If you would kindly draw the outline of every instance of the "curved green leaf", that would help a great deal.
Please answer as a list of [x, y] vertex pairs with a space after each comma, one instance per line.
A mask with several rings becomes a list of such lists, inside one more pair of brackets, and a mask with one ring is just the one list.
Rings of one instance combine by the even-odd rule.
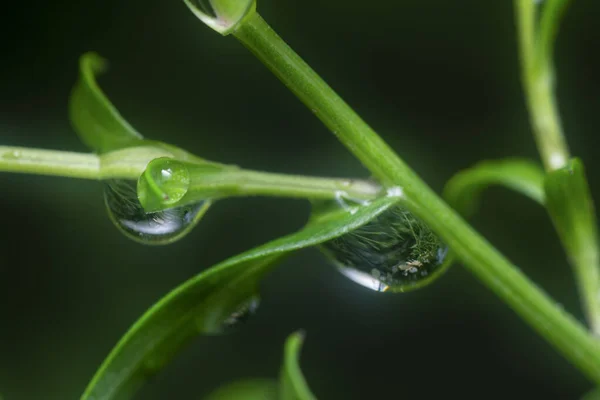
[[309, 223], [304, 229], [233, 257], [205, 271], [176, 288], [152, 307], [137, 321], [116, 346], [100, 368], [84, 393], [82, 399], [89, 400], [127, 399], [152, 375], [162, 368], [187, 343], [199, 334], [212, 334], [221, 332], [225, 323], [252, 299], [257, 296], [260, 279], [284, 256], [292, 251], [317, 245], [345, 234], [365, 224], [398, 202], [398, 197], [387, 197], [373, 201], [370, 205], [361, 207], [353, 213], [333, 212], [331, 218], [320, 218]]
[[585, 314], [594, 332], [600, 335], [600, 299], [598, 295], [600, 291], [600, 251], [598, 244], [597, 222], [592, 198], [585, 174], [583, 163], [578, 158], [570, 160], [566, 167], [548, 173], [545, 183], [547, 209], [551, 216], [571, 263], [575, 268], [581, 293], [584, 299]]
[[505, 160], [483, 161], [468, 169], [461, 171], [452, 177], [446, 184], [443, 195], [447, 202], [463, 215], [470, 216], [474, 214], [478, 207], [483, 190], [492, 185], [501, 185], [514, 190], [530, 198], [543, 205], [545, 196], [543, 187], [545, 175], [540, 165], [525, 159], [510, 158]]
[[303, 332], [299, 331], [289, 336], [285, 344], [284, 359], [280, 375], [279, 400], [317, 400], [310, 390], [300, 368], [299, 361], [300, 353], [305, 336]]
[[108, 67], [108, 61], [92, 51], [82, 55], [80, 59], [80, 76], [71, 94], [69, 109], [70, 117], [74, 128], [83, 142], [94, 151], [101, 153], [126, 147], [142, 139], [141, 135], [123, 118], [101, 90], [96, 81], [96, 76], [106, 71]]
[[279, 400], [278, 395], [278, 385], [277, 381], [269, 379], [251, 379], [236, 382], [220, 387], [208, 395], [204, 400]]
[[[132, 147], [145, 148], [145, 154], [141, 152], [138, 156], [139, 161], [145, 165], [153, 159], [161, 157], [172, 157], [182, 161], [188, 161], [203, 165], [208, 165], [225, 167], [225, 165], [203, 159], [173, 145], [158, 141], [145, 139], [123, 118], [98, 85], [96, 81], [96, 77], [107, 70], [108, 61], [96, 53], [88, 52], [80, 56], [80, 76], [71, 94], [69, 109], [71, 121], [79, 137], [89, 148], [98, 153], [105, 153]], [[113, 166], [117, 164], [112, 156]]]

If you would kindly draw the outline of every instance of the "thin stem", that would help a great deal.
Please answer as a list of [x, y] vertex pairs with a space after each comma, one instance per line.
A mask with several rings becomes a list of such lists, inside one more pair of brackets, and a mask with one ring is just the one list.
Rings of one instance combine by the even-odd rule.
[[544, 4], [539, 23], [538, 34], [538, 44], [537, 48], [539, 64], [542, 65], [551, 66], [553, 62], [553, 56], [554, 42], [558, 33], [560, 22], [571, 0], [547, 0]]
[[126, 148], [98, 155], [91, 153], [81, 153], [21, 147], [14, 147], [0, 146], [0, 172], [28, 173], [33, 174], [97, 180], [108, 179], [137, 179], [144, 170], [148, 162], [155, 158], [172, 154], [167, 150], [156, 147], [143, 145], [143, 146]]
[[548, 41], [553, 38], [554, 33], [549, 27], [548, 17], [542, 21], [545, 33], [541, 42], [537, 35], [536, 12], [536, 6], [532, 0], [515, 0], [516, 17], [518, 32], [523, 84], [525, 89], [527, 105], [529, 111], [535, 139], [544, 165], [547, 171], [558, 169], [564, 167], [570, 158], [569, 150], [563, 134], [560, 118], [554, 94], [554, 76], [550, 58], [551, 52]]
[[197, 203], [205, 200], [231, 197], [264, 196], [309, 199], [353, 200], [359, 202], [376, 199], [383, 189], [377, 183], [361, 180], [317, 177], [271, 173], [259, 171], [245, 170], [235, 166], [206, 164], [201, 162], [188, 162], [167, 158], [159, 158], [150, 162], [138, 182], [138, 198], [146, 211], [151, 212], [184, 205]]
[[202, 178], [196, 181], [192, 178], [190, 186], [190, 192], [206, 190], [207, 187], [222, 189], [229, 196], [243, 196], [254, 195], [316, 199], [335, 199], [340, 197], [357, 200], [373, 200], [380, 191], [379, 185], [361, 180], [340, 179], [281, 174], [247, 170], [233, 171], [215, 175], [213, 180]]
[[593, 380], [600, 383], [600, 346], [574, 318], [562, 310], [542, 291], [471, 227], [424, 183], [364, 121], [274, 32], [258, 14], [253, 14], [233, 34], [276, 74], [324, 123], [357, 158], [384, 184], [401, 186], [408, 206], [416, 215], [431, 226], [450, 247], [461, 262], [484, 283], [517, 312], [536, 330]]
[[99, 179], [100, 164], [100, 160], [98, 156], [94, 154], [80, 153], [19, 147], [12, 147], [0, 146], [0, 171], [46, 175], [90, 179]]
[[[376, 184], [362, 180], [327, 178], [280, 174], [236, 169], [219, 173], [193, 176], [187, 201], [197, 201], [208, 192], [224, 197], [235, 196], [263, 196], [286, 197], [309, 199], [332, 199], [345, 198], [359, 201], [375, 199], [381, 188]], [[98, 180], [107, 179], [128, 179], [137, 180], [151, 160], [169, 154], [164, 149], [148, 146], [127, 148], [99, 155], [93, 154], [29, 148], [0, 146], [0, 171]]]

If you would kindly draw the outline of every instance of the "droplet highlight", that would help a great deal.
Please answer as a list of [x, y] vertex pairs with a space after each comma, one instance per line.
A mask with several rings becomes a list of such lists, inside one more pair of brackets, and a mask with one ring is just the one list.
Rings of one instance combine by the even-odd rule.
[[201, 203], [176, 207], [156, 212], [147, 213], [140, 203], [137, 196], [136, 181], [122, 180], [112, 180], [106, 182], [104, 193], [105, 202], [111, 219], [120, 231], [130, 238], [140, 243], [151, 245], [159, 245], [171, 243], [179, 239], [189, 232], [201, 218], [211, 204], [208, 200]]
[[342, 236], [322, 244], [320, 248], [344, 276], [365, 287], [379, 292], [402, 292], [422, 287], [440, 276], [450, 264], [447, 247], [432, 230], [409, 211], [399, 205], [386, 211], [368, 223]]

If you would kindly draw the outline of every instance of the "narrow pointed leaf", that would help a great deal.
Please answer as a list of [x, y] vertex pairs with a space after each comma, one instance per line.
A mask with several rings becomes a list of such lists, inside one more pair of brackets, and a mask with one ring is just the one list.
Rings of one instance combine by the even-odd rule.
[[137, 321], [116, 346], [100, 368], [84, 393], [82, 400], [129, 399], [143, 383], [167, 364], [184, 346], [198, 335], [219, 332], [224, 322], [239, 308], [240, 304], [256, 296], [260, 280], [284, 256], [293, 251], [317, 245], [349, 232], [365, 224], [397, 203], [400, 199], [389, 197], [379, 199], [366, 206], [362, 207], [353, 214], [336, 212], [330, 217], [311, 221], [304, 229], [231, 258], [205, 271], [176, 288], [152, 307]]
[[245, 380], [226, 385], [217, 389], [204, 398], [204, 400], [279, 400], [278, 395], [278, 385], [277, 381], [268, 379], [253, 379], [251, 380]]
[[289, 336], [285, 344], [284, 355], [284, 360], [280, 375], [280, 385], [279, 400], [316, 400], [316, 397], [312, 394], [302, 373], [299, 363], [300, 353], [305, 336], [303, 332], [296, 332]]
[[481, 162], [470, 168], [457, 173], [448, 181], [444, 190], [444, 197], [448, 203], [465, 216], [472, 216], [478, 208], [483, 191], [491, 185], [501, 185], [516, 191], [532, 199], [540, 204], [544, 204], [544, 172], [539, 165], [529, 160], [512, 158], [504, 160], [486, 161]]
[[596, 334], [600, 334], [600, 254], [598, 242], [597, 222], [593, 203], [585, 174], [583, 163], [576, 158], [571, 160], [566, 167], [550, 172], [547, 177], [545, 183], [547, 209], [551, 216], [571, 263], [575, 267], [581, 294], [589, 297], [582, 302], [586, 305], [586, 314], [592, 328]]
[[91, 149], [96, 152], [101, 153], [126, 147], [142, 139], [141, 135], [123, 118], [101, 90], [96, 81], [96, 77], [106, 71], [108, 67], [108, 61], [92, 51], [80, 56], [80, 75], [71, 95], [69, 107], [70, 117], [74, 128], [83, 142]]

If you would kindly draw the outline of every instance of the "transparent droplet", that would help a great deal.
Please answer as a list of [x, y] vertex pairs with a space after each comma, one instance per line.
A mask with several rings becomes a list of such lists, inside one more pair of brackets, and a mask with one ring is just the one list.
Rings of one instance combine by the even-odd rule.
[[212, 313], [210, 312], [206, 315], [202, 316], [198, 321], [198, 326], [201, 331], [206, 334], [223, 334], [232, 332], [240, 326], [246, 323], [257, 311], [260, 305], [260, 296], [256, 294], [230, 307], [215, 309]]
[[248, 15], [255, 10], [256, 0], [184, 0], [185, 3], [196, 16], [203, 22], [216, 31], [224, 35], [228, 34]]
[[447, 259], [448, 248], [430, 228], [406, 209], [396, 206], [386, 211], [368, 223], [342, 236], [322, 244], [321, 249], [336, 266], [343, 275], [361, 285], [376, 291], [402, 292], [423, 286], [439, 276], [449, 265], [451, 261]]
[[144, 173], [138, 181], [137, 191], [137, 195], [147, 210], [160, 210], [176, 204], [187, 194], [190, 184], [190, 174], [186, 165], [170, 158], [163, 157], [153, 160], [148, 164]]
[[208, 200], [198, 204], [188, 205], [150, 213], [145, 212], [137, 197], [136, 182], [127, 180], [110, 180], [105, 187], [104, 196], [109, 215], [115, 224], [126, 236], [140, 243], [152, 245], [168, 244], [182, 237], [193, 228], [211, 204]]
[[217, 17], [217, 13], [216, 13], [210, 0], [189, 0], [190, 5], [197, 8], [199, 11], [211, 17], [215, 18]]
[[222, 331], [229, 331], [237, 326], [241, 324], [245, 324], [256, 312], [260, 304], [260, 298], [257, 294], [249, 299], [238, 305], [235, 309], [227, 318], [223, 320], [222, 325]]

